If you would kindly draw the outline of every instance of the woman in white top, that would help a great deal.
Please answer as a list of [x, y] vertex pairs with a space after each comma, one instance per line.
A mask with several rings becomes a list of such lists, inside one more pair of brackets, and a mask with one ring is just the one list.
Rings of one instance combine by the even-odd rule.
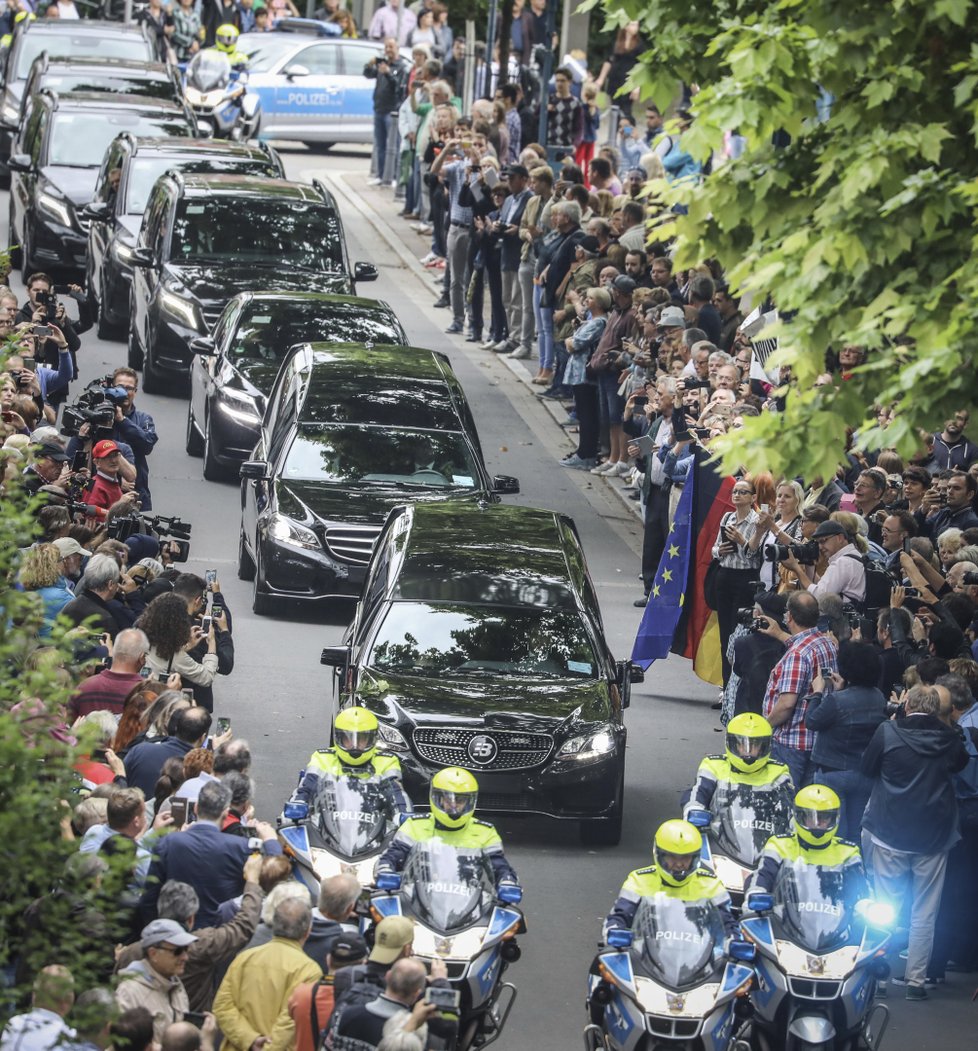
[[763, 559], [760, 569], [760, 580], [765, 590], [777, 590], [786, 582], [779, 561], [769, 559], [762, 553], [769, 544], [789, 545], [801, 541], [801, 514], [804, 498], [804, 492], [800, 484], [794, 481], [782, 480], [776, 488], [774, 514], [763, 510], [759, 513], [757, 528], [748, 544], [752, 551], [761, 551]]
[[178, 595], [168, 593], [155, 597], [139, 619], [139, 626], [145, 633], [150, 643], [146, 664], [156, 676], [164, 679], [176, 671], [183, 680], [202, 686], [210, 686], [218, 672], [215, 631], [212, 625], [207, 638], [208, 651], [199, 663], [186, 652], [199, 644], [203, 636], [200, 628], [193, 625], [184, 600]]

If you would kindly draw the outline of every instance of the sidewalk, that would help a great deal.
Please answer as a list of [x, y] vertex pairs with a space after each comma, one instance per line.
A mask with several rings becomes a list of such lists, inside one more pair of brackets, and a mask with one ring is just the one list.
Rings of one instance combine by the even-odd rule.
[[[340, 200], [341, 212], [344, 204], [360, 212], [389, 246], [404, 268], [415, 276], [434, 301], [440, 293], [440, 284], [444, 271], [426, 268], [419, 259], [429, 249], [429, 236], [419, 237], [408, 223], [395, 214], [403, 202], [394, 200], [389, 188], [368, 186], [357, 172], [336, 175], [326, 175], [325, 180]], [[523, 361], [490, 352], [481, 352], [485, 359], [499, 361], [535, 397], [540, 389], [532, 384], [532, 375]], [[629, 492], [623, 489], [619, 479], [611, 480], [598, 476], [588, 475], [595, 482], [603, 482], [630, 514], [641, 521], [642, 513], [638, 501], [630, 499]], [[567, 411], [559, 401], [536, 397], [537, 403], [542, 406], [560, 430], [570, 420]], [[573, 452], [572, 437], [564, 432], [568, 441], [567, 453]], [[447, 323], [449, 314], [439, 311]], [[462, 339], [446, 335], [446, 339]]]

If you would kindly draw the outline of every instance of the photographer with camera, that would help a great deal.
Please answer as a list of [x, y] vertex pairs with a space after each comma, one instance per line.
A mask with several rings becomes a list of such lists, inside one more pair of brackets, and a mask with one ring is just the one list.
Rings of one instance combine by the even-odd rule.
[[98, 512], [96, 516], [99, 520], [105, 520], [109, 509], [121, 501], [128, 502], [128, 508], [120, 508], [119, 511], [124, 514], [139, 509], [139, 497], [135, 491], [124, 494], [120, 470], [123, 457], [118, 445], [114, 441], [105, 440], [95, 443], [91, 453], [94, 470], [91, 486], [85, 493], [86, 502], [96, 508]]
[[755, 596], [753, 608], [738, 609], [738, 622], [750, 630], [733, 641], [732, 671], [738, 680], [732, 717], [748, 712], [761, 714], [767, 685], [771, 672], [784, 655], [784, 644], [764, 631], [773, 627], [784, 629], [784, 620], [788, 598], [773, 591], [761, 591]]
[[138, 387], [138, 377], [135, 371], [127, 367], [121, 367], [114, 370], [111, 377], [112, 388], [127, 392], [125, 403], [115, 405], [112, 439], [118, 443], [124, 443], [132, 450], [136, 472], [135, 487], [144, 511], [152, 509], [152, 500], [148, 484], [149, 472], [147, 458], [159, 440], [152, 415], [135, 408], [134, 402]]
[[[230, 625], [230, 616], [215, 570], [208, 570], [206, 581], [194, 573], [180, 573], [173, 582], [172, 593], [184, 599], [190, 619], [202, 629], [207, 629], [207, 637], [213, 633], [218, 661], [217, 675], [230, 675], [234, 666], [234, 648]], [[212, 682], [198, 682], [189, 677], [185, 677], [188, 684], [193, 690], [195, 703], [212, 711], [214, 706]], [[189, 657], [201, 663], [208, 648], [208, 642], [203, 633], [199, 642], [186, 652]], [[207, 613], [207, 600], [209, 594], [212, 599], [209, 617]]]
[[925, 521], [932, 541], [936, 544], [940, 536], [949, 529], [956, 528], [963, 531], [970, 528], [978, 527], [978, 517], [974, 510], [975, 497], [978, 492], [978, 481], [970, 474], [954, 473], [947, 480], [943, 494], [939, 499], [939, 507]]
[[[68, 317], [64, 307], [53, 293], [53, 281], [46, 273], [37, 272], [29, 276], [27, 283], [28, 299], [17, 314], [17, 321], [31, 324], [33, 333], [37, 338], [36, 358], [38, 362], [56, 368], [58, 364], [59, 345], [53, 335], [54, 330], [59, 330], [66, 343], [72, 360], [73, 378], [77, 377], [77, 365], [76, 354], [81, 345], [78, 333], [92, 326], [88, 317], [84, 294], [74, 285], [71, 294], [79, 303], [79, 326], [75, 326]], [[67, 392], [56, 391], [54, 404], [59, 405], [64, 402]]]
[[817, 581], [812, 580], [814, 573], [810, 565], [802, 565], [794, 552], [790, 551], [783, 564], [798, 576], [800, 584], [817, 598], [822, 594], [833, 593], [861, 606], [866, 598], [866, 572], [859, 550], [852, 542], [842, 524], [831, 519], [819, 525], [812, 535], [818, 546], [819, 553], [827, 558], [828, 563], [824, 573], [820, 575]]

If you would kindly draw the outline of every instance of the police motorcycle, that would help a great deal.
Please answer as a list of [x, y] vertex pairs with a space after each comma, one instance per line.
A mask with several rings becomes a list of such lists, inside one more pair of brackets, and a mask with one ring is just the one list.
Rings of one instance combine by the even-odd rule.
[[247, 92], [247, 71], [233, 71], [228, 55], [214, 48], [198, 51], [186, 68], [184, 93], [186, 102], [192, 110], [199, 127], [210, 129], [214, 137], [242, 140], [252, 139], [257, 134], [260, 118], [261, 101], [257, 94]]
[[603, 1006], [603, 1023], [586, 1026], [584, 1037], [586, 1051], [664, 1051], [669, 1048], [690, 1051], [750, 1051], [745, 1037], [749, 1008], [746, 998], [753, 979], [753, 946], [738, 939], [727, 944], [720, 912], [711, 901], [687, 901], [660, 893], [641, 901], [631, 929], [613, 929], [607, 932], [608, 950], [599, 954], [596, 974], [590, 980], [589, 1001]]
[[729, 893], [736, 916], [743, 903], [745, 885], [757, 868], [764, 846], [771, 836], [791, 834], [793, 809], [790, 790], [771, 790], [744, 783], [727, 785], [717, 789], [710, 812], [695, 810], [689, 813], [688, 820], [704, 832], [702, 858], [703, 864], [712, 869]]
[[413, 955], [427, 961], [444, 960], [452, 988], [460, 993], [458, 1051], [487, 1046], [499, 1038], [517, 997], [517, 987], [502, 979], [507, 967], [522, 956], [515, 936], [526, 930], [523, 912], [517, 907], [523, 895], [519, 886], [502, 884], [497, 891], [491, 864], [479, 850], [469, 851], [435, 837], [415, 844], [402, 872], [378, 872], [376, 883], [380, 892], [371, 898], [371, 911], [376, 922], [390, 915], [405, 915], [414, 921]]
[[[756, 985], [751, 995], [754, 1011], [752, 1030], [755, 1046], [762, 1051], [878, 1051], [890, 1017], [887, 1006], [875, 1000], [878, 982], [890, 974], [884, 957], [896, 914], [890, 904], [865, 899], [850, 907], [845, 902], [842, 873], [798, 859], [783, 861], [772, 894], [749, 892], [741, 930], [757, 948]], [[746, 916], [747, 909], [758, 915]]]
[[[400, 815], [390, 793], [383, 782], [361, 779], [351, 775], [338, 778], [324, 778], [320, 783], [312, 806], [293, 798], [286, 803], [279, 821], [279, 835], [296, 865], [297, 874], [316, 894], [321, 881], [342, 873], [352, 874], [364, 887], [372, 885], [375, 864], [394, 836], [400, 823]], [[301, 784], [305, 771], [301, 771], [299, 779]]]

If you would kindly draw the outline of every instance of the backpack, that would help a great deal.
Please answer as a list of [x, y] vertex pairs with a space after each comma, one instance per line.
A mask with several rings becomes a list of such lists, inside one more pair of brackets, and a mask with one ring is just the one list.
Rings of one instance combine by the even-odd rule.
[[866, 613], [888, 607], [890, 602], [890, 597], [893, 581], [890, 575], [881, 563], [867, 556], [850, 554], [844, 557], [857, 560], [863, 565], [865, 572], [865, 599], [860, 604], [847, 595], [841, 596], [857, 607], [861, 607], [861, 612]]
[[382, 980], [378, 981], [373, 974], [366, 969], [366, 965], [360, 964], [351, 968], [352, 982], [348, 989], [334, 1003], [334, 1007], [323, 1042], [323, 1047], [330, 1048], [343, 1015], [346, 1011], [372, 1002], [385, 992], [386, 985]]

